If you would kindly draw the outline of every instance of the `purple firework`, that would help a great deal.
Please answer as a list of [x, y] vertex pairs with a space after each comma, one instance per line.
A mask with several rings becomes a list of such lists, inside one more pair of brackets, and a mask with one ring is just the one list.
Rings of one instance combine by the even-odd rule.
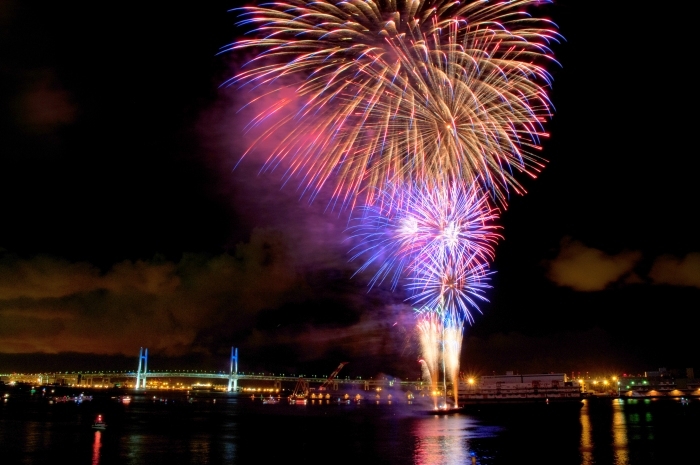
[[362, 207], [361, 214], [353, 218], [349, 229], [360, 242], [353, 250], [352, 260], [363, 257], [365, 261], [358, 271], [363, 271], [372, 265], [379, 266], [369, 285], [379, 284], [391, 275], [392, 287], [396, 287], [401, 277], [408, 278], [406, 287], [413, 303], [434, 307], [439, 305], [446, 309], [453, 304], [468, 316], [468, 305], [475, 306], [482, 289], [487, 286], [489, 264], [494, 259], [494, 247], [501, 237], [494, 222], [498, 216], [498, 210], [491, 207], [478, 183], [467, 187], [460, 182], [438, 187], [414, 186], [400, 190], [402, 197], [394, 196], [399, 189], [393, 188], [385, 192], [377, 206]]

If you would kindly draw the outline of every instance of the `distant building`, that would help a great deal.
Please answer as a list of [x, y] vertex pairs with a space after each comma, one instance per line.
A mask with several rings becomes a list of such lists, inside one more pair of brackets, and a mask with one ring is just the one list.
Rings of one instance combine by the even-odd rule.
[[568, 379], [567, 374], [529, 374], [515, 375], [509, 372], [505, 375], [483, 376], [477, 380], [461, 384], [459, 394], [459, 403], [465, 404], [501, 403], [516, 402], [547, 402], [576, 401], [581, 399], [582, 394], [580, 385], [578, 381]]
[[700, 380], [695, 380], [693, 368], [677, 369], [667, 369], [662, 367], [654, 371], [647, 371], [643, 377], [635, 376], [624, 376], [620, 378], [620, 391], [622, 396], [635, 397], [659, 397], [668, 396], [675, 397], [689, 395], [700, 395]]

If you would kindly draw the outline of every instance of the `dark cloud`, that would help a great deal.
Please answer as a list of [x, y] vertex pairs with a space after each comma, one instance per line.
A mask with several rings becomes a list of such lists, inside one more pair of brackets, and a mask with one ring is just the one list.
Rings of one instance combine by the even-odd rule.
[[17, 103], [20, 126], [33, 133], [45, 133], [50, 132], [59, 127], [73, 123], [77, 116], [77, 109], [69, 92], [58, 83], [52, 73], [44, 71], [39, 73], [38, 77], [33, 78], [33, 82], [24, 92]]
[[281, 299], [299, 278], [287, 270], [282, 242], [274, 232], [260, 230], [255, 232], [249, 243], [239, 245], [235, 253], [213, 257], [186, 255], [177, 263], [156, 260], [117, 263], [106, 274], [87, 263], [71, 263], [64, 260], [43, 257], [13, 260], [7, 257], [0, 268], [0, 313], [3, 330], [0, 340], [5, 352], [32, 351], [60, 352], [131, 353], [135, 346], [150, 346], [152, 350], [175, 353], [191, 348], [200, 331], [213, 324], [224, 324], [226, 315], [233, 317], [231, 323], [236, 324], [236, 315], [256, 312], [265, 307], [278, 305]]
[[611, 284], [621, 282], [625, 284], [640, 284], [649, 283], [700, 288], [700, 253], [689, 253], [681, 258], [670, 255], [659, 256], [652, 262], [646, 273], [639, 273], [634, 271], [643, 258], [640, 251], [623, 251], [618, 254], [610, 255], [600, 250], [586, 246], [581, 242], [565, 237], [561, 242], [557, 257], [546, 262], [548, 278], [557, 285], [570, 288], [577, 291], [601, 291]]
[[102, 290], [117, 294], [128, 292], [140, 292], [146, 294], [161, 294], [171, 292], [179, 285], [179, 279], [175, 274], [175, 266], [170, 263], [150, 263], [142, 261], [132, 262], [125, 261], [114, 265], [108, 273], [103, 274], [95, 267], [87, 263], [71, 263], [65, 260], [46, 256], [40, 256], [30, 259], [4, 259], [0, 264], [0, 300], [27, 299], [36, 300], [67, 297], [68, 296]]
[[4, 353], [92, 353], [96, 356], [133, 354], [140, 347], [148, 347], [153, 355], [181, 357], [194, 353], [213, 355], [235, 344], [246, 352], [248, 366], [295, 369], [339, 358], [352, 360], [357, 369], [385, 370], [404, 358], [416, 356], [407, 348], [414, 326], [412, 312], [400, 303], [400, 296], [387, 290], [377, 289], [369, 293], [361, 279], [352, 279], [349, 269], [299, 266], [289, 257], [289, 238], [275, 229], [256, 229], [248, 242], [239, 243], [232, 253], [219, 255], [185, 254], [177, 263], [160, 259], [119, 262], [103, 273], [89, 263], [76, 263], [44, 256], [25, 259], [5, 257], [0, 265], [0, 341]]
[[659, 257], [655, 260], [649, 273], [649, 278], [656, 284], [663, 284], [675, 286], [687, 286], [700, 288], [700, 253], [695, 252], [688, 254], [682, 258], [666, 255]]
[[600, 250], [588, 247], [578, 241], [566, 238], [561, 241], [559, 253], [556, 258], [547, 262], [547, 274], [549, 279], [557, 285], [571, 288], [578, 291], [601, 291], [611, 284], [631, 275], [633, 269], [641, 258], [641, 253], [637, 251], [624, 251], [614, 255], [610, 255]]

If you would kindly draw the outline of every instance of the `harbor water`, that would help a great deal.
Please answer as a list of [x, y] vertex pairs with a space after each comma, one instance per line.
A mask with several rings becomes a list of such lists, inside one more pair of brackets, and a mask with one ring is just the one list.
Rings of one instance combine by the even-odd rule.
[[[555, 405], [486, 407], [447, 415], [433, 415], [422, 403], [369, 398], [348, 404], [333, 400], [293, 406], [283, 400], [275, 405], [241, 394], [148, 391], [137, 394], [129, 393], [130, 401], [119, 400], [120, 393], [102, 391], [84, 392], [93, 398], [82, 402], [51, 402], [46, 393], [16, 393], [9, 389], [0, 406], [0, 450], [3, 464], [50, 464], [59, 463], [103, 465], [308, 463], [319, 462], [385, 464], [515, 464], [519, 463], [607, 465], [692, 463], [700, 430], [700, 400], [607, 398], [585, 400], [580, 407]], [[105, 421], [105, 429], [93, 428], [97, 414]]]

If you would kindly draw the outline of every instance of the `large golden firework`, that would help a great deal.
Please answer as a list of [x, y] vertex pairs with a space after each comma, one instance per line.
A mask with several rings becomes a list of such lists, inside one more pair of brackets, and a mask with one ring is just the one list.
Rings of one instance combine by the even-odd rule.
[[375, 202], [374, 194], [396, 186], [417, 186], [448, 182], [480, 183], [493, 199], [504, 205], [509, 191], [522, 192], [516, 173], [536, 175], [543, 163], [538, 153], [543, 124], [552, 112], [546, 91], [551, 79], [545, 67], [552, 59], [548, 44], [559, 37], [554, 26], [547, 20], [530, 17], [528, 10], [543, 0], [455, 1], [288, 0], [240, 9], [241, 25], [251, 25], [253, 38], [241, 40], [223, 48], [227, 51], [255, 49], [256, 56], [228, 84], [277, 92], [283, 87], [293, 89], [293, 96], [282, 97], [260, 113], [253, 123], [260, 124], [274, 114], [283, 115], [275, 126], [262, 127], [257, 143], [276, 137], [276, 148], [267, 161], [270, 169], [286, 161], [285, 177], [299, 176], [304, 187], [315, 192], [332, 180], [336, 198], [347, 205]]

